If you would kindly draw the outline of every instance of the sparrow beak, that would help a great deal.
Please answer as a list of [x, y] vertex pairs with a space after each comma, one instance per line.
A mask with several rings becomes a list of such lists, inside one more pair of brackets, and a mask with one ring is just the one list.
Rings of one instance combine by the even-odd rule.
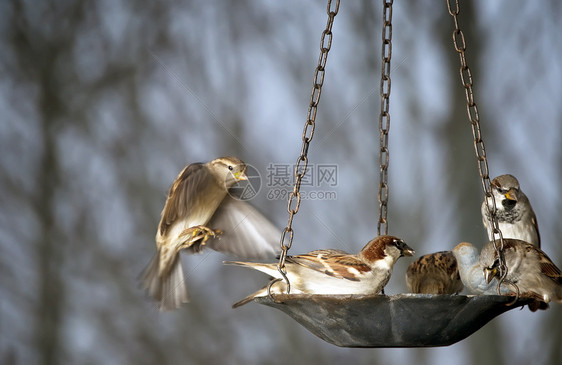
[[414, 250], [405, 243], [403, 243], [401, 248], [402, 250], [402, 256], [412, 256], [415, 254], [415, 250]]
[[508, 200], [515, 201], [516, 203], [517, 199], [517, 195], [516, 190], [512, 188], [504, 195]]
[[415, 250], [411, 249], [406, 249], [408, 250], [403, 251], [403, 255], [406, 256], [413, 256], [415, 254]]
[[497, 268], [484, 268], [484, 276], [487, 284], [489, 284], [492, 280], [497, 274], [498, 272]]
[[234, 176], [237, 181], [246, 180], [248, 180], [248, 178], [244, 171], [241, 171], [234, 173]]

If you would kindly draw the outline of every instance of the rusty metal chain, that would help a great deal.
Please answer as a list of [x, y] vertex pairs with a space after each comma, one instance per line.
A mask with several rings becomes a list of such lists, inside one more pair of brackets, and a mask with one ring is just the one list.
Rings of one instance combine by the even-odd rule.
[[[301, 197], [300, 188], [302, 180], [306, 173], [308, 165], [308, 149], [313, 137], [318, 106], [324, 81], [326, 61], [332, 44], [332, 26], [339, 9], [340, 1], [336, 0], [334, 8], [332, 10], [332, 0], [328, 0], [327, 5], [327, 10], [328, 18], [326, 26], [321, 36], [320, 49], [320, 54], [314, 76], [310, 102], [302, 136], [302, 148], [295, 167], [294, 174], [295, 179], [293, 189], [288, 198], [287, 210], [289, 215], [288, 222], [282, 233], [280, 241], [281, 251], [278, 266], [278, 270], [287, 284], [287, 293], [290, 293], [290, 283], [286, 272], [285, 263], [288, 251], [292, 245], [294, 234], [292, 226], [294, 215], [298, 212], [301, 201]], [[270, 282], [268, 286], [268, 294], [272, 300], [271, 288], [274, 283], [283, 280], [277, 279]]]
[[379, 210], [379, 218], [377, 228], [378, 235], [386, 235], [388, 232], [387, 209], [389, 192], [388, 183], [389, 150], [388, 145], [390, 122], [389, 101], [391, 89], [391, 80], [390, 75], [391, 67], [392, 45], [392, 10], [393, 0], [383, 0], [382, 44], [382, 62], [380, 87], [381, 105], [379, 119], [380, 145], [379, 155], [380, 177], [380, 181], [378, 194]]
[[[485, 197], [486, 206], [491, 225], [493, 228], [492, 240], [499, 259], [500, 279], [497, 286], [497, 291], [500, 296], [500, 287], [507, 274], [507, 268], [503, 251], [504, 245], [503, 236], [498, 223], [495, 199], [491, 191], [490, 179], [485, 147], [481, 132], [478, 110], [474, 97], [472, 88], [473, 84], [472, 76], [465, 57], [466, 47], [464, 34], [460, 28], [458, 19], [458, 15], [460, 10], [458, 0], [454, 0], [455, 7], [451, 6], [452, 0], [446, 0], [449, 13], [453, 18], [455, 28], [452, 35], [454, 47], [460, 58], [460, 65], [459, 72], [462, 84], [465, 90], [468, 117], [471, 124], [473, 137], [473, 142], [478, 164], [478, 168]], [[494, 237], [499, 234], [499, 241]]]

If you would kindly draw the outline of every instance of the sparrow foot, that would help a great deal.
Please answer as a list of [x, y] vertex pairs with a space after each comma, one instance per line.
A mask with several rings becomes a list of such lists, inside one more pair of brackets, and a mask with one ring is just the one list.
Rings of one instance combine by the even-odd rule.
[[200, 244], [204, 245], [210, 237], [215, 238], [222, 234], [224, 232], [218, 229], [214, 230], [205, 226], [199, 225], [201, 226], [197, 226], [191, 227], [185, 230], [180, 235], [187, 238], [185, 245], [190, 246], [196, 242], [202, 240]]

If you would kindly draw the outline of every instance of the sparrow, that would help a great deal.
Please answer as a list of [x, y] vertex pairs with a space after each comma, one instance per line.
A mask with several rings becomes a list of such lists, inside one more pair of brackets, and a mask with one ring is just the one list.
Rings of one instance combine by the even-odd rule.
[[406, 274], [406, 284], [411, 293], [434, 294], [456, 294], [463, 290], [463, 284], [460, 277], [456, 259], [450, 251], [443, 251], [425, 255], [420, 257], [409, 265]]
[[[507, 174], [499, 176], [492, 180], [491, 185], [491, 191], [495, 199], [496, 213], [498, 224], [504, 238], [508, 238], [519, 239], [530, 243], [540, 249], [540, 236], [538, 228], [537, 218], [527, 197], [520, 188], [518, 180], [512, 175]], [[492, 236], [493, 228], [490, 222], [490, 216], [487, 208], [485, 199], [481, 207], [483, 223], [487, 230], [489, 240], [492, 240]], [[496, 234], [496, 239], [499, 239], [499, 234]]]
[[[485, 278], [482, 267], [479, 260], [480, 254], [479, 250], [474, 246], [467, 242], [462, 242], [455, 247], [452, 252], [457, 262], [457, 265], [461, 280], [464, 286], [470, 293], [480, 295], [497, 295], [497, 279], [493, 278], [489, 281]], [[501, 288], [501, 294], [508, 294], [510, 291], [502, 285]]]
[[144, 289], [158, 302], [160, 310], [170, 310], [178, 308], [181, 304], [189, 302], [179, 251], [184, 250], [190, 253], [198, 253], [207, 247], [217, 251], [244, 258], [262, 259], [275, 256], [281, 232], [253, 207], [246, 202], [235, 199], [228, 194], [228, 190], [240, 181], [247, 180], [245, 163], [234, 157], [222, 157], [206, 163], [192, 163], [183, 169], [172, 184], [162, 212], [156, 235], [157, 253], [141, 275]]
[[[412, 256], [415, 252], [402, 239], [392, 236], [378, 236], [367, 243], [365, 247], [356, 255], [339, 250], [327, 249], [317, 250], [304, 254], [286, 257], [285, 265], [286, 273], [290, 283], [290, 293], [305, 294], [378, 294], [389, 281], [395, 263], [401, 256]], [[234, 261], [225, 261], [224, 264], [248, 267], [265, 273], [276, 279], [282, 279], [277, 263], [258, 263]], [[246, 304], [255, 298], [268, 295], [268, 285], [234, 304], [233, 308]], [[286, 293], [286, 282], [282, 280], [272, 285], [271, 293]]]
[[[534, 298], [538, 301], [546, 304], [552, 301], [562, 304], [562, 272], [543, 251], [537, 248], [530, 243], [515, 239], [503, 239], [504, 244], [503, 249], [507, 273], [503, 281], [517, 294], [521, 296]], [[499, 259], [493, 242], [489, 242], [483, 247], [480, 257], [480, 264], [487, 282], [500, 277], [499, 263]], [[546, 309], [547, 305], [539, 308]], [[530, 305], [529, 309], [534, 310]]]

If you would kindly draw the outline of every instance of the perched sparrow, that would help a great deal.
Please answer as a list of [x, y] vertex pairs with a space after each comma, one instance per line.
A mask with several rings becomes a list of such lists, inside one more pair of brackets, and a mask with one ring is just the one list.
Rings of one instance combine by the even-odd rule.
[[[287, 275], [291, 285], [291, 293], [320, 294], [378, 294], [388, 282], [395, 262], [402, 256], [412, 256], [414, 252], [403, 240], [392, 236], [379, 236], [370, 241], [356, 256], [340, 250], [316, 250], [305, 254], [287, 257], [286, 262]], [[275, 278], [282, 278], [277, 268], [277, 263], [259, 263], [232, 261], [225, 261], [223, 264], [244, 266], [261, 271]], [[266, 286], [233, 305], [234, 309], [249, 302], [255, 298], [268, 295]], [[279, 293], [286, 292], [286, 284], [283, 280], [273, 285], [271, 289], [273, 293]]]
[[165, 203], [156, 235], [157, 253], [142, 274], [143, 285], [148, 294], [160, 303], [160, 310], [173, 310], [189, 300], [179, 253], [184, 248], [190, 253], [200, 252], [204, 247], [246, 258], [261, 258], [274, 257], [280, 234], [276, 228], [254, 208], [247, 203], [228, 196], [228, 189], [241, 180], [248, 180], [245, 172], [246, 166], [242, 161], [234, 157], [222, 157], [207, 163], [193, 163], [183, 169], [173, 183]]
[[[452, 253], [456, 259], [461, 280], [467, 290], [473, 294], [497, 295], [497, 286], [498, 282], [495, 278], [491, 281], [487, 281], [483, 272], [483, 268], [480, 264], [479, 259], [479, 252], [477, 248], [468, 242], [462, 242], [455, 247], [452, 251]], [[502, 285], [501, 290], [501, 294], [508, 294], [510, 291]]]
[[450, 251], [443, 251], [422, 256], [409, 265], [406, 274], [406, 283], [411, 293], [436, 294], [456, 294], [463, 290], [463, 284], [459, 275], [456, 259]]
[[[534, 298], [545, 303], [554, 301], [562, 304], [562, 272], [550, 259], [543, 251], [524, 241], [513, 239], [504, 239], [504, 246], [503, 250], [505, 261], [507, 268], [507, 274], [504, 280], [513, 291], [517, 291], [522, 296]], [[480, 264], [483, 269], [484, 275], [487, 281], [499, 277], [499, 260], [493, 242], [489, 242], [483, 247], [480, 257]]]
[[[536, 216], [526, 195], [520, 190], [519, 181], [513, 176], [508, 174], [499, 176], [492, 180], [491, 185], [491, 190], [495, 200], [496, 211], [499, 227], [504, 238], [508, 238], [519, 239], [530, 243], [540, 249], [540, 238]], [[489, 239], [492, 240], [493, 227], [491, 227], [489, 214], [486, 205], [485, 199], [481, 208], [484, 226], [486, 227]], [[500, 237], [497, 233], [496, 239]]]

